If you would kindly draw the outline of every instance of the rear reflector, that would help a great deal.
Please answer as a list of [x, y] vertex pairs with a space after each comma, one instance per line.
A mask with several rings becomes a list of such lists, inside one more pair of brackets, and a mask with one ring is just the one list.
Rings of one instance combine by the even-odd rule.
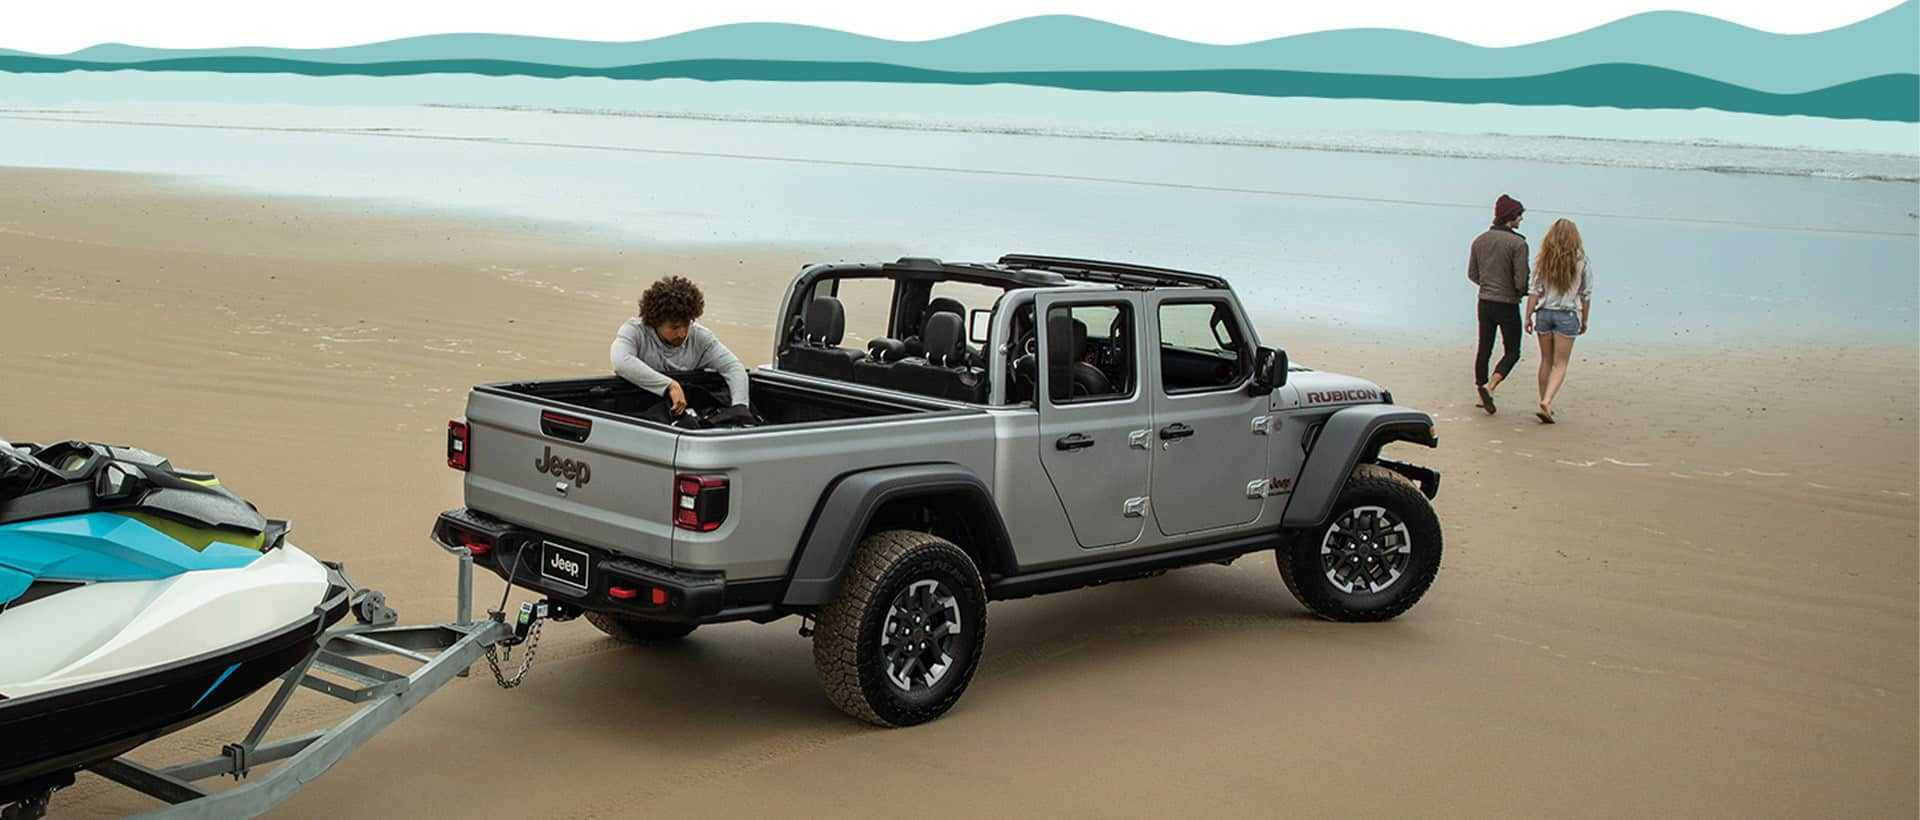
[[448, 422], [446, 450], [448, 467], [465, 472], [469, 469], [470, 442], [468, 424], [463, 420], [456, 419]]
[[638, 597], [639, 591], [631, 587], [619, 585], [614, 585], [609, 587], [607, 591], [609, 596], [616, 599], [626, 600], [630, 600]]
[[651, 603], [656, 606], [665, 605], [668, 601], [668, 594], [667, 590], [660, 588], [653, 588], [651, 591]]

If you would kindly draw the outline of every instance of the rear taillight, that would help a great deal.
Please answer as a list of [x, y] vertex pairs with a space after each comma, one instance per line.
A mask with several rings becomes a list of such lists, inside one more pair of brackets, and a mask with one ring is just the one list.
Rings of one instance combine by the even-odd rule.
[[729, 498], [728, 480], [722, 476], [706, 476], [682, 474], [675, 477], [674, 507], [672, 511], [674, 526], [684, 529], [703, 532], [715, 530], [723, 523], [728, 512]]
[[449, 420], [448, 425], [446, 449], [448, 467], [465, 472], [469, 469], [469, 429], [465, 420]]

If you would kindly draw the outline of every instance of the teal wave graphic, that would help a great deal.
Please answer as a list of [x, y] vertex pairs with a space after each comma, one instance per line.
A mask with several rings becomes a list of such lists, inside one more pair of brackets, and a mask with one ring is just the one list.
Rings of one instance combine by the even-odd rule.
[[5, 56], [57, 56], [81, 62], [138, 64], [166, 59], [242, 57], [294, 60], [311, 63], [382, 63], [479, 60], [605, 69], [704, 60], [749, 60], [783, 62], [868, 63], [960, 73], [1246, 70], [1455, 79], [1518, 78], [1553, 74], [1593, 65], [1625, 64], [1661, 68], [1770, 94], [1809, 92], [1883, 75], [1920, 74], [1920, 0], [1907, 0], [1878, 15], [1838, 29], [1801, 35], [1781, 35], [1751, 29], [1713, 17], [1683, 12], [1648, 12], [1560, 38], [1514, 47], [1486, 48], [1426, 34], [1388, 29], [1361, 29], [1320, 32], [1228, 46], [1188, 42], [1082, 17], [1046, 16], [1022, 19], [932, 41], [901, 42], [806, 26], [766, 23], [731, 24], [639, 42], [591, 42], [489, 34], [443, 34], [333, 49], [240, 48], [169, 51], [108, 43], [65, 55], [35, 55], [0, 51]]
[[489, 60], [434, 60], [348, 64], [247, 57], [207, 57], [112, 63], [53, 58], [0, 56], [0, 72], [33, 73], [117, 70], [295, 74], [304, 76], [462, 74], [551, 78], [594, 77], [627, 80], [688, 79], [711, 81], [847, 82], [966, 85], [1011, 84], [1091, 91], [1204, 92], [1276, 97], [1357, 98], [1385, 100], [1656, 109], [1708, 108], [1746, 113], [1907, 122], [1920, 122], [1920, 74], [1894, 74], [1865, 78], [1809, 92], [1786, 94], [1770, 93], [1661, 68], [1619, 64], [1589, 66], [1545, 75], [1505, 78], [1447, 78], [1261, 70], [952, 72], [876, 63], [749, 60], [695, 60], [600, 68]]

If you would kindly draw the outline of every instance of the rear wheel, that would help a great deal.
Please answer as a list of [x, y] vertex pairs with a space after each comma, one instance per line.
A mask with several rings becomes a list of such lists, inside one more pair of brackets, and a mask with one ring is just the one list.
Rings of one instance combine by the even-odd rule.
[[584, 617], [588, 622], [608, 635], [624, 642], [646, 645], [671, 642], [685, 637], [696, 629], [698, 625], [648, 620], [589, 611]]
[[863, 538], [843, 576], [844, 582], [832, 600], [817, 613], [814, 646], [815, 666], [830, 701], [850, 715], [885, 727], [921, 724], [941, 716], [958, 700], [973, 676], [984, 644], [986, 597], [979, 571], [966, 553], [947, 540], [917, 531], [889, 530]]
[[1416, 603], [1433, 583], [1441, 560], [1442, 540], [1438, 519], [1424, 495], [1405, 477], [1365, 464], [1350, 477], [1327, 523], [1298, 534], [1276, 551], [1278, 567], [1290, 591], [1317, 616], [1336, 621], [1384, 621], [1400, 615]]

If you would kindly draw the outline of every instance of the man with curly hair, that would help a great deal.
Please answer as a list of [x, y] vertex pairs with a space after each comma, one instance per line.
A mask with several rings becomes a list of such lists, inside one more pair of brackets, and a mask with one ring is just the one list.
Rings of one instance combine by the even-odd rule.
[[667, 398], [672, 416], [678, 417], [688, 406], [681, 384], [660, 371], [689, 371], [710, 368], [720, 373], [727, 383], [731, 404], [738, 409], [748, 406], [748, 374], [739, 359], [723, 345], [709, 329], [695, 322], [704, 312], [704, 297], [698, 286], [687, 278], [672, 275], [661, 278], [645, 290], [639, 300], [639, 315], [624, 322], [612, 344], [610, 354], [614, 373], [644, 390]]

